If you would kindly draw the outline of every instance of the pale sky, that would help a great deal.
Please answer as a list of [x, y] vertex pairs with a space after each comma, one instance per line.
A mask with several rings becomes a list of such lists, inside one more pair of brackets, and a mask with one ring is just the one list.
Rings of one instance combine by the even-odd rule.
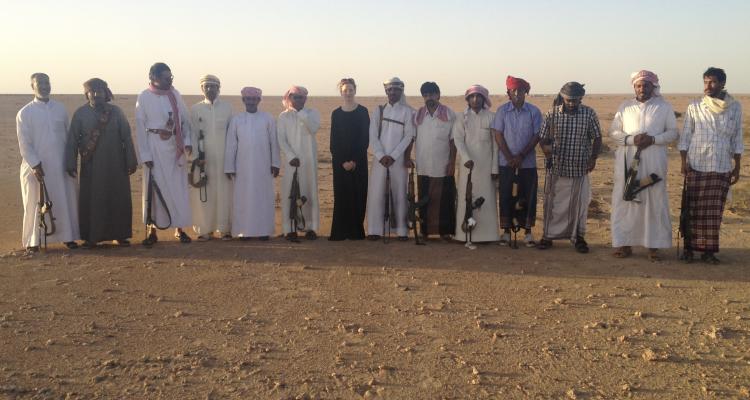
[[6, 0], [2, 6], [0, 93], [30, 93], [29, 76], [36, 71], [49, 73], [54, 93], [82, 93], [82, 82], [94, 76], [106, 79], [114, 93], [138, 93], [148, 85], [148, 67], [156, 61], [167, 62], [175, 76], [174, 86], [184, 94], [199, 94], [198, 78], [207, 72], [221, 77], [223, 94], [238, 95], [242, 86], [258, 86], [268, 95], [281, 95], [292, 84], [306, 86], [312, 95], [335, 95], [338, 79], [350, 76], [357, 81], [360, 95], [383, 95], [382, 81], [396, 75], [406, 82], [406, 94], [417, 95], [422, 81], [437, 81], [444, 95], [457, 95], [476, 82], [489, 88], [491, 93], [504, 93], [506, 75], [520, 76], [531, 82], [533, 93], [556, 93], [565, 82], [573, 80], [585, 83], [588, 93], [630, 93], [629, 74], [643, 68], [658, 73], [663, 93], [701, 93], [703, 72], [709, 65], [724, 68], [728, 74], [727, 89], [734, 93], [750, 93], [750, 0], [681, 1], [561, 1], [531, 0], [510, 2], [497, 0], [452, 1], [448, 0], [418, 1], [293, 1], [163, 0], [159, 1], [85, 0]]

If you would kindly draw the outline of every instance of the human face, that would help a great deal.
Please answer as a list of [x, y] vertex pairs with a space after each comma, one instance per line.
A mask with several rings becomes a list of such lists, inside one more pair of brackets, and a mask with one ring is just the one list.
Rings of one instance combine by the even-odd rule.
[[583, 100], [579, 98], [577, 99], [570, 99], [564, 98], [563, 101], [563, 105], [564, 111], [569, 112], [573, 112], [577, 110], [582, 101]]
[[219, 95], [220, 89], [219, 85], [212, 83], [205, 83], [201, 85], [201, 89], [205, 97], [209, 102], [213, 103]]
[[343, 84], [340, 89], [340, 93], [342, 97], [345, 101], [353, 101], [356, 93], [356, 88], [351, 84]]
[[37, 75], [32, 81], [31, 85], [34, 92], [34, 94], [37, 99], [45, 101], [49, 99], [50, 94], [51, 90], [51, 86], [49, 78], [47, 75]]
[[103, 105], [106, 101], [107, 94], [104, 88], [96, 87], [86, 92], [86, 95], [90, 105], [93, 107], [97, 107]]
[[164, 70], [157, 75], [153, 77], [152, 83], [159, 89], [163, 90], [167, 90], [171, 88], [173, 81], [174, 76], [172, 74], [170, 70]]
[[261, 97], [257, 96], [245, 96], [247, 97], [242, 97], [242, 100], [245, 105], [246, 109], [246, 111], [250, 113], [254, 113], [257, 112], [259, 103], [261, 102]]
[[640, 80], [634, 84], [634, 88], [636, 100], [640, 102], [645, 102], [649, 100], [653, 95], [655, 87], [651, 82], [644, 80]]
[[440, 93], [426, 93], [422, 95], [425, 105], [430, 109], [434, 109], [438, 106], [440, 97]]
[[524, 105], [526, 93], [525, 89], [519, 88], [514, 89], [506, 91], [509, 99], [516, 108], [519, 108]]
[[291, 98], [292, 107], [298, 111], [302, 110], [303, 109], [306, 102], [307, 96], [299, 94], [293, 94], [292, 93]]
[[484, 98], [481, 94], [477, 93], [472, 93], [474, 94], [469, 95], [467, 99], [467, 102], [470, 108], [474, 111], [478, 113], [484, 106], [485, 102]]
[[403, 94], [403, 89], [399, 87], [393, 86], [391, 86], [385, 90], [385, 92], [388, 98], [388, 100], [390, 104], [394, 104], [400, 101]]
[[717, 77], [713, 76], [707, 76], [703, 78], [704, 82], [704, 94], [710, 97], [718, 98], [721, 93], [724, 89], [725, 83], [719, 81]]

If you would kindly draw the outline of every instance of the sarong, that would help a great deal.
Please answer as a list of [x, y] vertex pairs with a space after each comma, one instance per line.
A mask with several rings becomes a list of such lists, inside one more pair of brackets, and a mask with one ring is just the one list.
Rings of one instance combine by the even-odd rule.
[[[537, 199], [538, 177], [536, 168], [523, 168], [519, 170], [519, 176], [518, 195], [523, 197], [526, 202], [526, 217], [521, 221], [523, 229], [531, 229], [535, 224], [536, 217]], [[499, 166], [500, 180], [499, 190], [500, 204], [500, 220], [502, 229], [508, 229], [512, 227], [512, 222], [514, 206], [512, 202], [512, 190], [515, 171], [512, 167]]]
[[719, 234], [725, 202], [730, 184], [731, 172], [724, 173], [691, 171], [687, 176], [687, 191], [690, 214], [691, 240], [684, 246], [695, 251], [715, 253], [719, 251]]
[[425, 206], [420, 209], [420, 214], [423, 218], [424, 222], [421, 226], [422, 235], [436, 234], [443, 235], [453, 235], [455, 232], [455, 209], [456, 195], [455, 180], [453, 176], [441, 177], [432, 177], [420, 175], [418, 178], [418, 191], [421, 199], [425, 194], [430, 198]]
[[591, 200], [591, 189], [588, 175], [577, 177], [562, 177], [547, 173], [545, 190], [543, 238], [548, 240], [565, 239], [575, 241], [576, 237], [584, 237], [586, 230], [586, 224], [589, 204]]

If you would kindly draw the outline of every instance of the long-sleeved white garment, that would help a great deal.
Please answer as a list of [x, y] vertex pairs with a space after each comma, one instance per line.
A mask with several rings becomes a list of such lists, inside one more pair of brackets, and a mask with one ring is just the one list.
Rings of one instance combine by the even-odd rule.
[[[368, 185], [367, 210], [367, 229], [368, 235], [382, 235], [384, 225], [386, 168], [381, 165], [379, 160], [387, 154], [396, 161], [390, 168], [391, 190], [393, 195], [397, 225], [396, 231], [398, 236], [406, 236], [408, 232], [407, 228], [406, 219], [408, 209], [407, 190], [407, 169], [404, 165], [404, 152], [414, 138], [415, 132], [413, 121], [414, 110], [406, 104], [397, 103], [394, 105], [388, 104], [384, 106], [381, 132], [379, 136], [378, 130], [381, 113], [379, 107], [375, 107], [372, 113], [369, 133], [370, 139], [370, 146], [374, 155]], [[387, 119], [400, 122], [392, 122]]]
[[419, 176], [427, 176], [433, 178], [439, 178], [447, 176], [447, 168], [450, 155], [450, 141], [454, 139], [454, 123], [456, 119], [456, 115], [452, 110], [447, 109], [448, 121], [443, 121], [438, 118], [437, 113], [430, 115], [429, 112], [425, 113], [423, 121], [420, 125], [415, 127], [415, 156], [417, 172]]
[[298, 170], [298, 178], [301, 195], [306, 197], [307, 201], [301, 210], [306, 222], [305, 231], [319, 231], [319, 207], [317, 177], [317, 149], [316, 134], [320, 127], [320, 115], [318, 111], [313, 109], [304, 108], [298, 111], [294, 109], [286, 110], [279, 115], [277, 123], [277, 130], [279, 146], [284, 155], [284, 170], [280, 190], [280, 194], [282, 206], [282, 232], [287, 233], [292, 232], [293, 228], [288, 217], [290, 205], [289, 193], [295, 167], [290, 166], [288, 162], [298, 157], [300, 163]]
[[[232, 109], [229, 103], [216, 99], [213, 104], [207, 100], [202, 101], [194, 105], [191, 110], [191, 141], [194, 145], [193, 154], [194, 159], [198, 157], [200, 143], [199, 139], [201, 132], [204, 136], [203, 143], [205, 154], [207, 182], [205, 189], [205, 203], [200, 198], [201, 189], [190, 187], [193, 228], [198, 235], [207, 235], [213, 232], [229, 233], [231, 229], [232, 187], [232, 181], [224, 174], [227, 130], [232, 116]], [[196, 169], [195, 174], [197, 179], [198, 172]]]
[[[186, 227], [192, 225], [185, 154], [177, 157], [176, 139], [173, 134], [168, 140], [162, 140], [158, 134], [148, 132], [147, 129], [165, 129], [172, 108], [168, 96], [155, 94], [146, 89], [137, 97], [136, 110], [136, 118], [137, 138], [140, 161], [143, 163], [153, 161], [153, 176], [160, 189], [171, 216], [171, 227]], [[191, 136], [190, 121], [188, 111], [180, 95], [177, 90], [173, 89], [177, 98], [184, 146], [191, 146]], [[160, 202], [154, 194], [152, 202], [152, 213], [159, 226], [165, 226], [169, 221], [168, 217]], [[143, 221], [146, 222], [147, 203], [148, 167], [143, 167], [143, 189], [142, 193]]]
[[19, 111], [16, 118], [17, 134], [22, 161], [20, 168], [20, 178], [24, 211], [22, 234], [22, 243], [24, 247], [36, 246], [40, 244], [38, 209], [39, 193], [40, 189], [39, 182], [33, 174], [32, 168], [41, 163], [45, 174], [44, 179], [52, 206], [52, 213], [55, 219], [56, 233], [46, 238], [49, 243], [74, 241], [80, 239], [79, 233], [77, 196], [78, 192], [77, 181], [65, 173], [65, 149], [67, 140], [68, 120], [67, 112], [62, 104], [51, 99], [46, 103], [35, 98]]
[[280, 167], [280, 157], [275, 122], [269, 113], [258, 111], [254, 113], [242, 112], [232, 118], [227, 134], [224, 172], [235, 173], [232, 219], [232, 236], [241, 237], [249, 237], [272, 236], [275, 231], [275, 214], [273, 177], [271, 167]]
[[[660, 96], [656, 96], [642, 103], [634, 99], [626, 101], [620, 105], [610, 128], [610, 135], [618, 145], [615, 156], [611, 219], [612, 239], [613, 247], [630, 246], [642, 246], [648, 248], [670, 248], [672, 240], [672, 232], [666, 183], [668, 158], [666, 146], [677, 139], [678, 135], [673, 107]], [[654, 173], [664, 179], [639, 193], [636, 198], [639, 202], [623, 200], [626, 170], [630, 167], [637, 148], [633, 142], [634, 135], [645, 133], [654, 137], [655, 143], [642, 151], [637, 180]]]
[[477, 113], [471, 110], [467, 110], [456, 118], [454, 130], [454, 140], [459, 157], [457, 164], [459, 175], [458, 195], [455, 238], [459, 240], [465, 240], [465, 233], [460, 229], [464, 218], [466, 202], [465, 198], [469, 169], [463, 165], [471, 159], [474, 163], [472, 174], [472, 198], [484, 197], [485, 201], [483, 206], [473, 212], [477, 224], [472, 232], [472, 241], [479, 242], [498, 241], [497, 189], [492, 179], [492, 174], [498, 174], [498, 148], [491, 132], [490, 127], [494, 119], [494, 112], [484, 109]]

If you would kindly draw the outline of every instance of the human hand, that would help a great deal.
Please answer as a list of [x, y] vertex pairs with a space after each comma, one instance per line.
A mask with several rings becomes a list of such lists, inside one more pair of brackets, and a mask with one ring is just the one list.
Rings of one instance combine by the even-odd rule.
[[692, 170], [687, 161], [686, 160], [682, 162], [681, 169], [681, 173], [684, 177], [685, 176], [691, 172]]
[[185, 151], [185, 152], [188, 157], [192, 154], [192, 146], [188, 145], [184, 147]]
[[590, 172], [591, 172], [595, 169], [596, 165], [596, 161], [597, 161], [596, 157], [591, 157], [593, 158], [590, 158], [588, 163], [588, 167], [587, 171]]
[[384, 156], [379, 160], [380, 164], [387, 168], [389, 168], [395, 161], [393, 158], [388, 155], [387, 155], [385, 156]]
[[66, 171], [69, 176], [73, 178], [76, 178], [77, 175], [77, 171], [75, 170], [70, 170]]
[[277, 167], [273, 167], [272, 165], [271, 169], [271, 173], [274, 178], [278, 176], [279, 174], [280, 169]]
[[740, 175], [740, 169], [738, 168], [734, 168], [731, 174], [730, 183], [730, 185], [734, 185], [735, 184], [739, 181]]
[[464, 165], [466, 168], [473, 169], [474, 164], [473, 160], [469, 160], [465, 162]]
[[225, 175], [226, 175], [228, 179], [233, 179], [235, 177], [235, 173], [225, 173]]
[[144, 163], [149, 169], [153, 168], [153, 161], [147, 161]]
[[32, 168], [32, 172], [37, 179], [37, 180], [41, 181], [45, 175], [41, 164], [40, 162], [37, 166], [33, 167]]
[[289, 164], [290, 165], [294, 167], [299, 167], [300, 165], [300, 160], [296, 157], [290, 161]]

